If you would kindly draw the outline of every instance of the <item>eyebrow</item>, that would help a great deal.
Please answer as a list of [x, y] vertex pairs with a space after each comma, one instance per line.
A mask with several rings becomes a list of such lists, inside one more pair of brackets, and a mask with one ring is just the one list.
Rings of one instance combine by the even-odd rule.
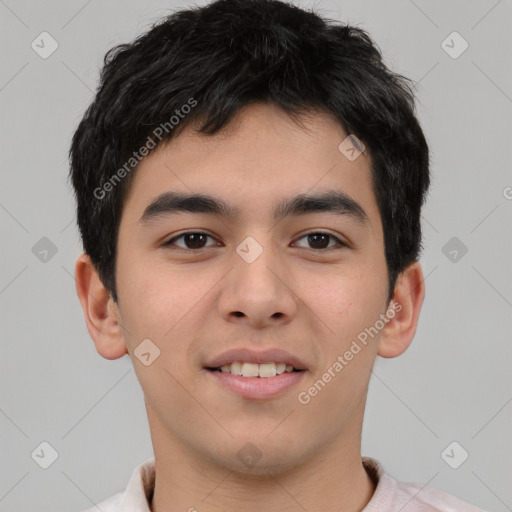
[[[286, 217], [303, 215], [324, 212], [346, 215], [363, 225], [370, 225], [368, 216], [360, 204], [344, 192], [337, 190], [329, 190], [322, 193], [313, 195], [301, 194], [280, 202], [274, 206], [273, 215], [276, 222]], [[139, 220], [143, 225], [169, 214], [184, 212], [197, 214], [201, 213], [215, 215], [230, 219], [234, 219], [240, 216], [241, 211], [223, 200], [209, 195], [201, 194], [187, 194], [171, 191], [167, 191], [156, 197], [145, 209]]]

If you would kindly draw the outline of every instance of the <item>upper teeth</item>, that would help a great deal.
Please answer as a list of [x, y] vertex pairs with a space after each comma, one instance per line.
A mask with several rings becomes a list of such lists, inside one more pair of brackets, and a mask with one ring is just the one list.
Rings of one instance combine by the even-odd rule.
[[233, 362], [233, 363], [221, 366], [221, 372], [229, 372], [235, 375], [239, 375], [245, 377], [272, 377], [277, 374], [281, 374], [285, 372], [292, 372], [294, 368], [292, 365], [287, 365], [284, 363], [262, 363], [262, 364], [242, 362]]

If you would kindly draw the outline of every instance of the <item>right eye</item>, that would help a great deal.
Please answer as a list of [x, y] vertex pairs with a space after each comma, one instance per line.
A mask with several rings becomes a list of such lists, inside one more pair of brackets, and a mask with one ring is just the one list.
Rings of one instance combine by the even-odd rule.
[[[169, 247], [175, 245], [180, 249], [186, 251], [197, 251], [204, 248], [204, 244], [207, 238], [211, 238], [212, 240], [216, 240], [211, 236], [206, 233], [202, 232], [186, 232], [174, 237], [170, 239], [166, 242], [161, 245], [165, 247]], [[183, 238], [185, 247], [175, 244], [175, 241]]]

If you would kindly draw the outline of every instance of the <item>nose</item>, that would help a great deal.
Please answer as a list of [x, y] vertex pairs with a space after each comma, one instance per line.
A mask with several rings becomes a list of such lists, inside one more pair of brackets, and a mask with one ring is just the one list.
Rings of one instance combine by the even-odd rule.
[[261, 328], [272, 325], [288, 323], [296, 315], [298, 298], [293, 290], [293, 278], [282, 260], [270, 249], [264, 249], [254, 261], [246, 260], [235, 253], [233, 260], [233, 270], [226, 275], [218, 305], [220, 313], [228, 322], [245, 322], [253, 327]]

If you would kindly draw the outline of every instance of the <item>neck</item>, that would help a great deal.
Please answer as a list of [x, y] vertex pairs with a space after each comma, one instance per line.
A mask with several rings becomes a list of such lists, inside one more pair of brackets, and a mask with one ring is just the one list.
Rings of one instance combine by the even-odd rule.
[[257, 465], [258, 472], [242, 472], [222, 463], [220, 455], [215, 461], [210, 454], [201, 454], [186, 447], [161, 424], [148, 406], [147, 409], [155, 455], [156, 480], [151, 507], [151, 512], [211, 512], [243, 510], [247, 512], [260, 512], [264, 506], [266, 512], [302, 512], [306, 510], [321, 510], [325, 512], [361, 512], [371, 499], [376, 486], [362, 465], [360, 446], [362, 422], [362, 411], [334, 442], [327, 443], [310, 457], [306, 454], [299, 464], [285, 465], [281, 459], [279, 465], [263, 464], [263, 457]]

